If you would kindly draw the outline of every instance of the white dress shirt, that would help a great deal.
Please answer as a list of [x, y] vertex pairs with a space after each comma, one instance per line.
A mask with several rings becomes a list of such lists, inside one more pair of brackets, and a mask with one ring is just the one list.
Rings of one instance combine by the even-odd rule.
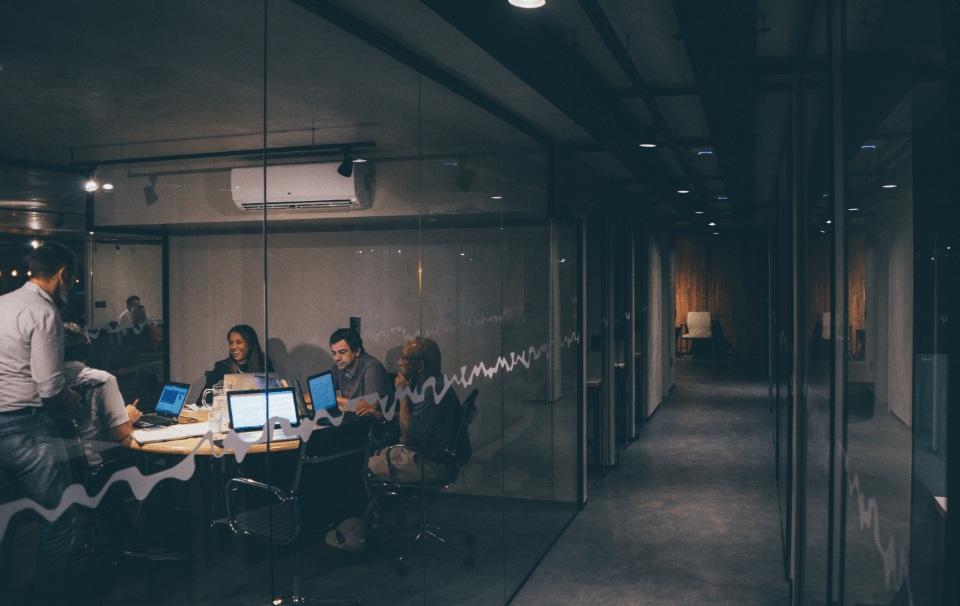
[[37, 407], [42, 406], [42, 398], [50, 398], [60, 393], [66, 385], [63, 369], [64, 345], [63, 321], [52, 297], [37, 284], [28, 282], [19, 289], [0, 297], [0, 394], [0, 412], [8, 412], [31, 406]]

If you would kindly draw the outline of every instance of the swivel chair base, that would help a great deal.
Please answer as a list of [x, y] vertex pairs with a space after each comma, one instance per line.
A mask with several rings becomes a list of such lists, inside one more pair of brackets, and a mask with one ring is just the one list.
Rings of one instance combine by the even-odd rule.
[[397, 573], [404, 576], [409, 573], [410, 568], [405, 559], [414, 547], [421, 541], [425, 543], [432, 538], [442, 544], [458, 550], [463, 556], [462, 563], [464, 567], [472, 567], [475, 563], [475, 558], [463, 547], [443, 537], [438, 533], [445, 532], [459, 532], [465, 534], [465, 543], [470, 546], [476, 543], [476, 537], [467, 529], [434, 526], [426, 523], [426, 515], [425, 508], [420, 507], [420, 522], [418, 526], [389, 538], [403, 535], [417, 533], [397, 561]]

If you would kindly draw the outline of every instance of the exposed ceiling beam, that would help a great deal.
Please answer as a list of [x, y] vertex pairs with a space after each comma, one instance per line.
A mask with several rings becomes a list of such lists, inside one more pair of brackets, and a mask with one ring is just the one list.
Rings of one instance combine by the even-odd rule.
[[618, 64], [633, 86], [640, 91], [640, 97], [644, 102], [657, 129], [674, 155], [694, 192], [699, 195], [703, 189], [702, 185], [673, 136], [668, 124], [649, 88], [602, 8], [597, 0], [579, 0], [580, 5]]
[[594, 71], [582, 63], [566, 41], [557, 38], [555, 29], [542, 11], [530, 11], [514, 7], [505, 2], [450, 2], [446, 0], [422, 0], [424, 4], [449, 23], [576, 123], [600, 145], [663, 200], [674, 205], [683, 214], [690, 214], [687, 203], [676, 192], [675, 179], [670, 168], [656, 151], [638, 147], [643, 128], [597, 78]]
[[[724, 181], [731, 195], [731, 201], [737, 223], [746, 229], [750, 224], [749, 209], [752, 203], [754, 182], [753, 172], [755, 85], [759, 68], [756, 56], [756, 28], [757, 13], [756, 0], [728, 0], [719, 4], [714, 0], [674, 0], [674, 6], [693, 74], [701, 91], [700, 98]], [[785, 70], [787, 65], [775, 65], [780, 70]], [[770, 69], [773, 64], [764, 64], [764, 69]]]
[[485, 110], [546, 146], [553, 146], [553, 141], [551, 137], [532, 124], [466, 84], [458, 78], [409, 50], [375, 28], [357, 18], [326, 0], [292, 0], [296, 3], [415, 70]]
[[0, 157], [0, 164], [18, 167], [59, 173], [75, 175], [86, 175], [87, 170], [69, 166], [65, 166], [43, 163], [34, 162], [20, 159], [5, 157]]

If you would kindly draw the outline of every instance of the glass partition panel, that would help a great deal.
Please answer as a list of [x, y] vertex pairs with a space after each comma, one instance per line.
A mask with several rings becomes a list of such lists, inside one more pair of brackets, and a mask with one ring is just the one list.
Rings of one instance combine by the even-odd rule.
[[802, 572], [801, 603], [807, 605], [827, 604], [832, 577], [828, 557], [830, 546], [831, 487], [830, 482], [833, 397], [832, 380], [834, 335], [831, 319], [833, 311], [832, 265], [835, 253], [832, 243], [833, 198], [830, 194], [832, 137], [830, 101], [824, 86], [828, 33], [824, 2], [818, 2], [815, 6], [804, 70], [801, 77], [798, 151], [801, 164], [797, 193], [800, 212], [799, 246], [803, 283], [800, 300], [803, 332], [798, 336], [803, 354], [802, 413], [800, 417], [805, 438], [798, 445], [802, 462], [800, 467], [803, 507], [800, 567]]
[[[936, 305], [923, 302], [935, 300], [935, 276], [942, 251], [933, 233], [940, 218], [914, 207], [925, 187], [942, 179], [935, 159], [942, 158], [943, 143], [930, 144], [942, 130], [943, 98], [934, 66], [943, 55], [940, 1], [910, 5], [888, 1], [871, 7], [869, 21], [877, 25], [871, 33], [849, 21], [862, 18], [863, 6], [847, 4], [844, 58], [844, 98], [857, 110], [844, 112], [844, 157], [847, 203], [848, 295], [853, 346], [849, 352], [846, 464], [847, 497], [844, 560], [846, 603], [940, 603], [938, 570], [944, 521], [934, 496], [943, 494], [945, 471], [943, 441], [937, 441], [933, 428], [943, 421], [944, 371], [936, 342]], [[932, 138], [919, 157], [916, 148], [918, 131]]]

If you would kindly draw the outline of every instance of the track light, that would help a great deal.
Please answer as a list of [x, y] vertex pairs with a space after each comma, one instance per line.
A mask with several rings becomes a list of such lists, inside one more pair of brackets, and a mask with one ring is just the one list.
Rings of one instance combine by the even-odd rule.
[[61, 213], [58, 218], [54, 222], [54, 227], [57, 228], [63, 227], [65, 223], [64, 219], [64, 215]]
[[120, 246], [119, 243], [115, 243], [115, 250], [120, 250]]
[[656, 129], [651, 124], [643, 128], [641, 139], [639, 145], [640, 147], [651, 148], [657, 147], [656, 138]]
[[91, 193], [97, 190], [100, 186], [95, 177], [92, 173], [84, 184], [84, 190]]
[[349, 152], [346, 148], [344, 151], [343, 160], [336, 171], [342, 176], [345, 177], [351, 177], [353, 170], [353, 159], [349, 156]]

